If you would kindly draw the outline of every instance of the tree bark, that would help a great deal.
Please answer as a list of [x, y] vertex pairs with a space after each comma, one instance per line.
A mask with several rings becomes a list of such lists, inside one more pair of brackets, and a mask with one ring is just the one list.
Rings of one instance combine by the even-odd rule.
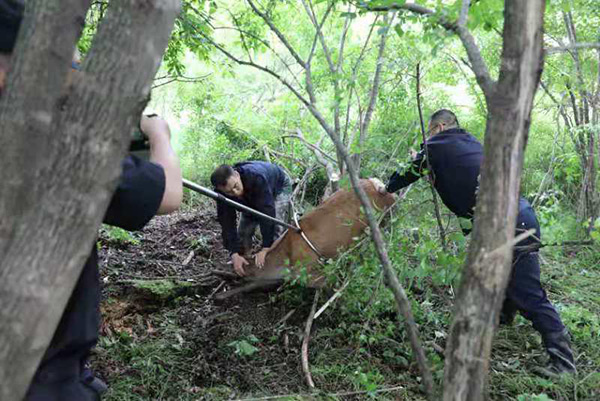
[[461, 285], [456, 302], [454, 319], [451, 327], [446, 351], [444, 400], [483, 400], [488, 371], [491, 346], [510, 271], [512, 246], [506, 246], [514, 239], [521, 171], [530, 123], [530, 116], [533, 100], [543, 67], [542, 32], [545, 0], [505, 0], [502, 60], [499, 80], [492, 90], [485, 91], [489, 112], [485, 138], [481, 183], [477, 201], [473, 238], [463, 273]]
[[0, 357], [0, 399], [6, 401], [21, 400], [55, 329], [85, 261], [94, 243], [99, 225], [118, 180], [121, 160], [125, 153], [133, 130], [147, 101], [152, 81], [166, 47], [180, 4], [179, 0], [125, 0], [111, 3], [80, 74], [70, 73], [70, 61], [90, 4], [90, 0], [40, 0], [27, 2], [26, 15], [15, 51], [13, 68], [0, 104], [0, 148], [3, 167], [0, 171], [2, 190], [0, 198]]

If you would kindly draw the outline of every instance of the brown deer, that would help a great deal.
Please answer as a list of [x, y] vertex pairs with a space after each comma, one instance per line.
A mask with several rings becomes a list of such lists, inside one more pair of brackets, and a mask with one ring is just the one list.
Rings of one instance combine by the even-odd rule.
[[[346, 250], [364, 231], [368, 225], [366, 218], [361, 210], [361, 203], [353, 190], [341, 189], [334, 193], [316, 208], [308, 213], [299, 220], [299, 224], [304, 234], [324, 259], [335, 258], [339, 252]], [[321, 266], [318, 255], [310, 246], [300, 233], [288, 230], [272, 245], [266, 257], [264, 267], [260, 269], [253, 265], [246, 267], [247, 277], [251, 282], [246, 285], [217, 295], [218, 300], [228, 298], [236, 294], [250, 291], [256, 289], [270, 287], [283, 281], [287, 269], [293, 277], [299, 275], [300, 269], [306, 269], [309, 279], [308, 286], [313, 287], [320, 287], [324, 285], [324, 276], [320, 271]], [[382, 195], [377, 189], [384, 185], [377, 179], [361, 179], [360, 184], [370, 199], [374, 208], [381, 211], [386, 210], [394, 203], [395, 199], [391, 194]]]

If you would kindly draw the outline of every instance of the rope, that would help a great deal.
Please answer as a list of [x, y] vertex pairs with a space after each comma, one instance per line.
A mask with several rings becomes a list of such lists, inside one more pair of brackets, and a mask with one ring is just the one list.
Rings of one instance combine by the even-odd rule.
[[318, 257], [318, 262], [322, 265], [324, 265], [328, 258], [324, 257], [323, 255], [309, 239], [300, 225], [298, 220], [298, 216], [293, 202], [290, 198], [290, 206], [291, 204], [293, 218], [297, 228], [302, 238], [307, 244], [310, 248]]

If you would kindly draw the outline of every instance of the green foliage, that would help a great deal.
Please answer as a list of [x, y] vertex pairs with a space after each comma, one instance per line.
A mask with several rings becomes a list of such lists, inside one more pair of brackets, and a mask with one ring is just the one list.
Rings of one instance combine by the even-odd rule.
[[352, 376], [352, 380], [355, 384], [356, 388], [362, 390], [366, 391], [369, 397], [376, 397], [376, 393], [373, 392], [378, 388], [378, 386], [383, 383], [384, 378], [383, 375], [376, 370], [370, 370], [366, 372], [359, 368], [354, 372], [354, 376]]
[[530, 394], [522, 394], [517, 397], [517, 401], [552, 401], [554, 400], [545, 394], [534, 395]]
[[[244, 2], [229, 0], [185, 0], [160, 75], [209, 76], [201, 82], [171, 84], [154, 90], [152, 107], [162, 108], [180, 125], [174, 132], [185, 177], [209, 186], [208, 176], [217, 165], [249, 159], [275, 161], [299, 179], [316, 161], [311, 150], [293, 136], [299, 128], [307, 140], [335, 158], [335, 150], [310, 112], [285, 86], [264, 72], [235, 64], [215, 48], [213, 41], [236, 57], [270, 68], [305, 96], [305, 76], [265, 22]], [[422, 141], [416, 105], [415, 66], [420, 63], [423, 73], [421, 82], [424, 118], [441, 107], [455, 110], [463, 127], [483, 141], [486, 130], [487, 112], [485, 100], [470, 69], [465, 66], [466, 54], [459, 40], [437, 24], [441, 16], [455, 21], [462, 2], [424, 0], [417, 3], [436, 11], [430, 18], [399, 11], [391, 27], [384, 24], [371, 13], [350, 7], [349, 2], [312, 1], [316, 16], [322, 16], [333, 3], [332, 16], [323, 27], [323, 35], [336, 63], [345, 20], [351, 21], [342, 67], [333, 74], [322, 51], [317, 51], [311, 61], [313, 87], [323, 118], [332, 124], [335, 107], [342, 109], [341, 132], [351, 154], [362, 154], [361, 175], [387, 178], [395, 170], [406, 167], [410, 149], [417, 149]], [[332, 289], [348, 283], [341, 297], [323, 315], [311, 344], [326, 344], [320, 353], [311, 356], [311, 369], [317, 381], [340, 383], [340, 387], [367, 392], [368, 397], [384, 397], [376, 389], [396, 383], [416, 383], [411, 353], [401, 319], [396, 316], [394, 298], [385, 287], [377, 254], [371, 243], [367, 241], [324, 268]], [[533, 376], [529, 368], [539, 363], [529, 358], [542, 352], [538, 337], [523, 318], [512, 328], [500, 328], [492, 360], [491, 399], [532, 400], [570, 399], [575, 390], [580, 400], [597, 400], [600, 377], [593, 374], [600, 362], [600, 296], [597, 290], [599, 255], [596, 248], [547, 247], [542, 250], [544, 284], [573, 335], [583, 376], [575, 387], [568, 379], [556, 383]], [[469, 241], [460, 228], [470, 228], [470, 222], [459, 222], [442, 209], [448, 244], [446, 251], [441, 246], [427, 182], [414, 183], [409, 195], [396, 206], [386, 228], [389, 255], [397, 275], [408, 293], [438, 384], [443, 379], [443, 359], [433, 351], [432, 344], [444, 346]], [[581, 158], [576, 149], [578, 131], [565, 129], [556, 105], [544, 91], [536, 96], [520, 192], [534, 203], [545, 243], [579, 238], [575, 208], [583, 174]], [[159, 361], [177, 357], [185, 348], [174, 335], [143, 350], [132, 335], [123, 333], [101, 344], [133, 364], [149, 382], [167, 382], [170, 374]], [[497, 77], [502, 46], [503, 0], [472, 1], [468, 23], [493, 77]], [[315, 31], [299, 1], [260, 1], [260, 6], [303, 59], [307, 58], [315, 39]], [[579, 42], [596, 42], [600, 3], [592, 0], [561, 0], [549, 2], [545, 22], [548, 39], [566, 37], [562, 11], [571, 11], [575, 15]], [[550, 93], [567, 107], [566, 84], [578, 89], [575, 64], [567, 53], [548, 55], [542, 79]], [[383, 33], [390, 31], [375, 111], [367, 137], [360, 141], [358, 110], [367, 108], [377, 57], [377, 43]], [[259, 339], [248, 330], [224, 342], [227, 352], [243, 362], [260, 359]], [[295, 308], [313, 295], [298, 288], [308, 282], [307, 270], [303, 268], [282, 293], [271, 298]], [[321, 167], [309, 177], [300, 209], [307, 210], [321, 200], [328, 178]], [[580, 52], [585, 86], [598, 76], [597, 52]], [[95, 9], [79, 47], [87, 52], [101, 9]], [[140, 285], [156, 294], [170, 294], [172, 282]], [[133, 243], [138, 240], [128, 232], [111, 231], [107, 235], [116, 242]], [[199, 251], [208, 246], [197, 238], [186, 244]], [[368, 1], [371, 6], [390, 6], [391, 0]], [[407, 392], [394, 399], [418, 399], [419, 395]], [[591, 233], [600, 242], [600, 227]], [[340, 87], [337, 94], [332, 83], [338, 78]], [[372, 27], [371, 42], [363, 46]], [[124, 378], [124, 382], [139, 384], [135, 379]], [[340, 185], [348, 187], [347, 175]], [[212, 202], [198, 207], [215, 207]]]
[[133, 280], [133, 286], [138, 289], [146, 291], [153, 296], [159, 299], [166, 299], [172, 296], [176, 295], [177, 291], [183, 288], [192, 286], [194, 284], [190, 282], [181, 281], [161, 280]]
[[128, 231], [118, 227], [114, 226], [107, 225], [103, 225], [101, 229], [102, 234], [106, 237], [108, 241], [116, 244], [121, 246], [134, 245], [139, 245], [140, 243], [139, 239], [136, 238], [134, 234]]
[[260, 350], [256, 347], [251, 344], [253, 343], [255, 344], [261, 342], [255, 335], [251, 335], [244, 339], [234, 341], [229, 343], [228, 346], [233, 348], [236, 355], [243, 357], [248, 357], [254, 354]]
[[104, 397], [109, 401], [139, 401], [147, 399], [179, 399], [183, 390], [192, 386], [182, 378], [179, 369], [190, 351], [181, 337], [180, 330], [174, 323], [174, 317], [166, 310], [153, 324], [158, 335], [154, 336], [141, 336], [135, 333], [145, 333], [148, 328], [147, 323], [141, 323], [130, 332], [124, 330], [105, 336], [101, 336], [97, 348], [96, 359], [110, 358], [109, 366], [126, 367], [127, 374], [118, 375], [118, 380], [111, 380], [108, 393]]
[[600, 341], [600, 319], [596, 313], [589, 310], [584, 307], [576, 305], [561, 307], [561, 316], [566, 326], [569, 327], [571, 333], [578, 341], [585, 342], [596, 342]]
[[213, 33], [209, 22], [211, 17], [216, 10], [216, 3], [212, 0], [186, 0], [182, 2], [182, 10], [175, 22], [175, 26], [167, 49], [164, 58], [164, 65], [166, 70], [170, 75], [181, 76], [186, 72], [186, 67], [183, 61], [186, 52], [189, 51], [196, 55], [200, 60], [207, 60], [210, 52], [210, 48], [205, 38]]

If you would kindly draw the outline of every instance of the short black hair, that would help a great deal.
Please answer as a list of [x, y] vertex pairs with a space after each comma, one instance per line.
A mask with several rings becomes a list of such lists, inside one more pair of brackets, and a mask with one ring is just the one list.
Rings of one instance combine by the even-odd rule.
[[451, 111], [447, 109], [441, 109], [432, 114], [430, 118], [430, 124], [442, 123], [449, 127], [454, 127], [454, 126], [458, 127], [460, 126], [457, 118], [455, 114]]
[[232, 166], [224, 164], [216, 168], [212, 174], [210, 179], [213, 186], [216, 188], [225, 186], [227, 184], [227, 180], [231, 177], [234, 172], [234, 170]]
[[0, 0], [0, 53], [11, 54], [15, 45], [19, 29], [23, 18], [24, 10], [24, 0]]

